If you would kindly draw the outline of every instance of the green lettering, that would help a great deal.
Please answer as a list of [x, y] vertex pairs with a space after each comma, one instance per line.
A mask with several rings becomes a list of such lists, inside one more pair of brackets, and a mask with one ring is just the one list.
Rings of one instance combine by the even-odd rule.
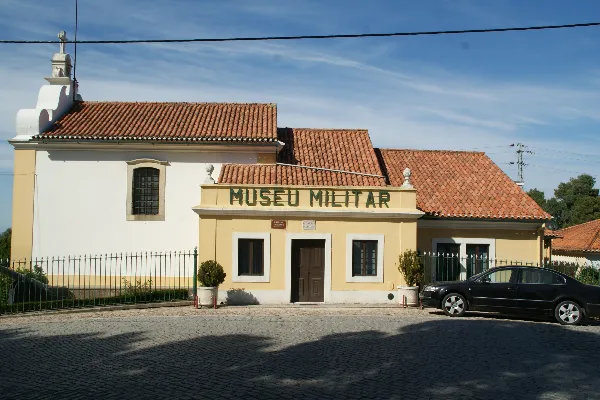
[[370, 204], [374, 209], [375, 207], [375, 201], [374, 197], [373, 192], [369, 191], [368, 196], [366, 202], [366, 208], [369, 208]]
[[349, 191], [345, 191], [345, 206], [347, 209], [349, 202]]
[[327, 208], [329, 205], [330, 199], [330, 195], [328, 190], [325, 191], [326, 195], [326, 199], [325, 204]]
[[390, 193], [387, 191], [380, 191], [379, 194], [379, 208], [384, 208], [381, 206], [385, 204], [386, 209], [387, 208], [389, 208], [388, 202], [390, 201]]
[[320, 208], [322, 205], [323, 196], [322, 195], [322, 190], [319, 190], [315, 193], [311, 188], [310, 193], [310, 205], [312, 208], [313, 204], [313, 200], [317, 201], [318, 199], [319, 205]]
[[290, 190], [288, 190], [288, 203], [290, 207], [297, 207], [299, 204], [299, 191], [297, 190], [295, 190], [295, 200], [293, 203], [292, 198], [292, 191]]
[[342, 204], [338, 203], [335, 202], [335, 191], [332, 191], [332, 199], [331, 203], [332, 207], [342, 207]]
[[362, 194], [362, 191], [356, 190], [352, 190], [352, 192], [355, 196], [355, 207], [358, 208], [359, 204], [359, 195]]
[[252, 200], [251, 202], [250, 199], [250, 191], [251, 190], [247, 189], [245, 191], [245, 201], [246, 205], [251, 206], [256, 206], [257, 202], [257, 193], [256, 189], [252, 189], [252, 195], [253, 193]]
[[271, 198], [269, 197], [270, 193], [271, 193], [269, 189], [260, 189], [260, 196], [262, 200], [261, 202], [260, 200], [260, 205], [265, 206], [270, 206], [271, 204]]
[[282, 204], [281, 202], [282, 198], [280, 194], [282, 194], [286, 191], [282, 189], [274, 189], [273, 194], [274, 194], [274, 198], [273, 205], [276, 206], [284, 206], [283, 202]]
[[230, 205], [233, 205], [234, 201], [237, 200], [240, 206], [241, 204], [242, 206], [243, 194], [242, 189], [239, 189], [235, 190], [232, 188], [230, 188]]

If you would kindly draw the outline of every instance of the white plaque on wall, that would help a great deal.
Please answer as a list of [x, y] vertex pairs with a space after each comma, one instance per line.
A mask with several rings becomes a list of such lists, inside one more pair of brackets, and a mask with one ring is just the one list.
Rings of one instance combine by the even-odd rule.
[[316, 221], [314, 220], [303, 220], [302, 222], [303, 230], [315, 230], [316, 226]]

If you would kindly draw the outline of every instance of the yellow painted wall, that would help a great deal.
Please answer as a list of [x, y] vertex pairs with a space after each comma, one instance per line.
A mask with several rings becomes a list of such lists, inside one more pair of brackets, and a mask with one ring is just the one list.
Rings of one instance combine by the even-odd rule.
[[[286, 233], [320, 234], [325, 233], [331, 234], [331, 259], [332, 271], [331, 290], [391, 290], [403, 282], [397, 267], [397, 260], [400, 253], [406, 249], [416, 249], [416, 222], [390, 222], [356, 219], [343, 221], [327, 219], [316, 219], [316, 229], [312, 231], [302, 231], [302, 218], [287, 219], [287, 229], [271, 229], [271, 220], [260, 218], [226, 218], [210, 219], [202, 218], [199, 254], [199, 263], [214, 258], [216, 253], [216, 260], [222, 264], [227, 273], [226, 281], [219, 287], [225, 289], [242, 288], [250, 290], [285, 290]], [[271, 270], [269, 283], [245, 282], [231, 282], [233, 232], [269, 232], [271, 244]], [[384, 234], [384, 283], [366, 283], [346, 282], [346, 237], [347, 233], [368, 234]], [[208, 240], [210, 236], [218, 238], [218, 246], [215, 247], [215, 241]]]
[[11, 251], [11, 258], [14, 260], [30, 259], [32, 255], [33, 237], [34, 201], [35, 181], [35, 172], [36, 150], [27, 150], [19, 149], [14, 151], [13, 201], [12, 206], [12, 228]]
[[432, 248], [432, 239], [437, 238], [484, 238], [495, 239], [497, 260], [506, 260], [515, 262], [534, 263], [538, 263], [542, 254], [540, 232], [537, 230], [512, 230], [490, 229], [459, 229], [427, 228], [419, 227], [417, 235], [418, 247], [420, 251], [426, 252], [435, 251]]
[[[394, 211], [415, 213], [402, 218], [370, 218], [362, 216], [360, 212], [351, 217], [337, 217], [334, 212], [360, 209], [365, 212], [373, 212], [374, 208], [366, 209], [364, 201], [359, 199], [359, 207], [354, 201], [349, 201], [349, 207], [318, 207], [315, 202], [310, 208], [309, 187], [290, 187], [299, 194], [298, 207], [281, 206], [279, 209], [298, 211], [331, 210], [333, 215], [297, 217], [287, 217], [263, 215], [252, 215], [252, 211], [268, 208], [261, 206], [249, 206], [244, 202], [231, 202], [230, 185], [202, 185], [202, 205], [203, 209], [214, 207], [221, 209], [246, 209], [248, 214], [230, 216], [215, 214], [206, 215], [199, 211], [200, 217], [199, 263], [211, 259], [215, 259], [222, 264], [227, 274], [225, 282], [219, 288], [223, 290], [234, 289], [259, 290], [284, 290], [286, 286], [286, 234], [331, 234], [331, 291], [353, 290], [384, 291], [395, 290], [396, 286], [404, 283], [397, 268], [398, 254], [407, 249], [416, 249], [417, 239], [417, 220], [420, 215], [415, 206], [416, 202], [414, 190], [391, 188], [389, 195], [388, 207], [380, 207], [377, 201], [375, 211]], [[234, 232], [270, 232], [270, 282], [232, 282], [232, 254], [233, 236]], [[346, 235], [351, 233], [356, 234], [384, 234], [383, 283], [346, 282]], [[364, 192], [384, 190], [389, 188], [327, 188], [319, 187], [318, 190], [334, 190], [342, 194], [347, 190], [360, 190]], [[271, 219], [284, 220], [288, 223], [285, 229], [271, 229]], [[303, 231], [302, 220], [316, 220], [316, 230]]]
[[[242, 208], [252, 210], [269, 208], [286, 209], [326, 209], [338, 211], [352, 210], [411, 211], [416, 211], [416, 191], [412, 189], [403, 189], [399, 187], [331, 187], [264, 185], [229, 185], [225, 184], [213, 185], [202, 185], [202, 205], [223, 207]], [[279, 190], [281, 205], [273, 204], [266, 206], [260, 204], [260, 189], [269, 191], [268, 196], [273, 199], [275, 190]], [[257, 190], [257, 205], [251, 206], [246, 204], [246, 189], [252, 197], [252, 190]], [[320, 207], [315, 199], [311, 206], [311, 191], [322, 191], [322, 202]], [[295, 193], [298, 192], [298, 207], [288, 207], [288, 190], [293, 192], [292, 201], [296, 199]], [[327, 206], [325, 190], [330, 193], [335, 192], [335, 207], [331, 203], [333, 196], [329, 197], [330, 201]], [[231, 190], [235, 191], [242, 190], [242, 201], [231, 197]], [[374, 193], [375, 206], [367, 206], [369, 192]], [[389, 194], [389, 201], [380, 201], [378, 192], [385, 192]], [[349, 192], [348, 206], [345, 206], [345, 192]], [[356, 196], [353, 192], [359, 192]]]

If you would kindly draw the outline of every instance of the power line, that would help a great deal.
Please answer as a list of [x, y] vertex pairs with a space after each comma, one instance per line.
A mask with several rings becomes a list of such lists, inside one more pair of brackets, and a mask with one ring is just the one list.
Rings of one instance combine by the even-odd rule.
[[531, 146], [535, 149], [537, 149], [547, 151], [562, 153], [566, 153], [585, 157], [600, 157], [600, 154], [589, 154], [581, 153], [571, 152], [564, 150], [551, 149], [538, 147], [536, 146]]
[[569, 170], [558, 168], [553, 167], [543, 166], [532, 164], [527, 164], [527, 165], [540, 168], [548, 169], [565, 172], [580, 174], [584, 174], [592, 176], [594, 176], [590, 174], [585, 172]]
[[[78, 0], [75, 0], [75, 20], [74, 41], [74, 57], [73, 78], [75, 89], [77, 86], [76, 72], [77, 60], [77, 42], [78, 20]], [[76, 90], [73, 90], [73, 100], [75, 100], [77, 95]]]
[[[543, 157], [549, 157], [563, 159], [579, 161], [586, 163], [591, 163], [600, 164], [600, 161], [589, 160], [578, 158], [568, 157], [556, 155], [548, 154], [544, 154], [536, 153], [536, 155], [539, 155]], [[599, 157], [600, 157], [600, 156], [596, 156]]]
[[[517, 31], [546, 30], [557, 29], [587, 27], [600, 26], [600, 22], [591, 22], [572, 24], [535, 26], [502, 28], [475, 29], [432, 31], [398, 32], [388, 33], [335, 34], [325, 35], [274, 36], [256, 37], [205, 38], [181, 39], [144, 39], [122, 40], [89, 40], [77, 41], [78, 44], [121, 44], [144, 43], [176, 43], [199, 42], [224, 42], [247, 41], [264, 41], [287, 40], [322, 39], [351, 38], [382, 37], [413, 36], [458, 34], [481, 33], [487, 33]], [[55, 44], [55, 41], [37, 40], [0, 40], [0, 44]], [[68, 41], [65, 43], [74, 43], [74, 41]]]
[[[509, 145], [506, 144], [502, 145], [488, 146], [474, 147], [467, 150], [475, 150], [488, 149], [507, 148], [511, 147], [513, 145]], [[468, 149], [463, 149], [466, 150]]]

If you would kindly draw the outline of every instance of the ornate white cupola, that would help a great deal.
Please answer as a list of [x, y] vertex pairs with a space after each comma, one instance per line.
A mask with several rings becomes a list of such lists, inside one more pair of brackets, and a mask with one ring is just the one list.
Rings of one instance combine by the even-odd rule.
[[73, 102], [82, 100], [77, 90], [77, 82], [71, 78], [71, 74], [72, 64], [70, 55], [65, 52], [65, 47], [67, 40], [66, 33], [62, 31], [58, 34], [59, 42], [59, 52], [54, 54], [52, 58], [52, 67], [51, 76], [44, 79], [49, 83], [41, 86], [38, 96], [37, 103], [34, 109], [22, 109], [18, 111], [16, 118], [16, 136], [12, 139], [8, 141], [15, 146], [19, 143], [27, 142], [44, 132], [58, 119], [71, 108]]

